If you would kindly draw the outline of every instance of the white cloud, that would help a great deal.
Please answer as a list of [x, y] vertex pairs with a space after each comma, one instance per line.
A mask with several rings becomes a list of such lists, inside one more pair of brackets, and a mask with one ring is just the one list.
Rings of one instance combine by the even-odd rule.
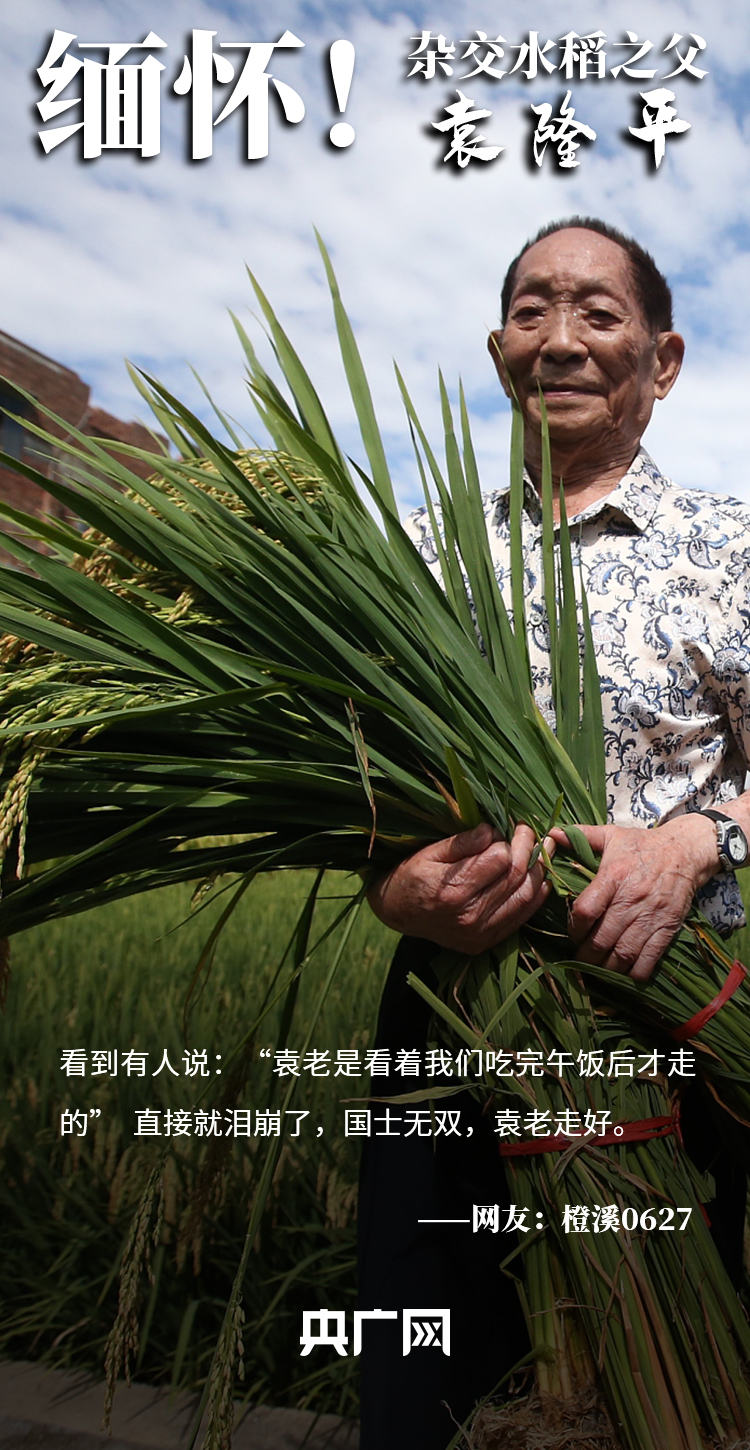
[[[94, 386], [96, 401], [126, 417], [140, 410], [121, 363], [125, 355], [148, 366], [175, 391], [204, 407], [187, 365], [192, 362], [225, 408], [250, 422], [240, 358], [226, 308], [248, 315], [252, 304], [243, 263], [252, 265], [312, 371], [338, 428], [355, 445], [312, 228], [317, 224], [331, 247], [406, 499], [415, 486], [390, 359], [396, 356], [432, 432], [437, 431], [436, 372], [439, 363], [452, 383], [460, 372], [479, 415], [476, 428], [485, 475], [502, 476], [505, 420], [498, 394], [498, 415], [492, 416], [493, 372], [485, 350], [486, 329], [496, 321], [501, 273], [526, 236], [553, 216], [590, 211], [637, 234], [674, 279], [678, 316], [694, 360], [648, 435], [657, 460], [683, 481], [747, 493], [744, 427], [750, 252], [750, 149], [741, 114], [748, 97], [748, 20], [741, 6], [704, 0], [600, 0], [594, 9], [574, 0], [562, 21], [558, 3], [537, 0], [532, 20], [543, 37], [601, 27], [612, 40], [628, 29], [653, 40], [656, 59], [674, 31], [706, 37], [705, 82], [675, 81], [680, 112], [692, 125], [654, 176], [644, 150], [623, 142], [621, 132], [634, 121], [638, 83], [588, 81], [573, 88], [577, 114], [597, 130], [599, 142], [581, 152], [581, 166], [570, 175], [526, 166], [529, 100], [555, 99], [564, 89], [557, 79], [526, 86], [466, 84], [467, 93], [494, 113], [483, 130], [507, 148], [498, 162], [457, 172], [440, 162], [442, 141], [428, 124], [452, 97], [451, 82], [405, 81], [408, 38], [425, 27], [463, 38], [488, 20], [476, 3], [407, 9], [279, 2], [263, 7], [133, 0], [125, 4], [42, 0], [24, 10], [6, 4], [0, 75], [1, 164], [0, 265], [7, 287], [2, 328], [77, 368]], [[113, 153], [88, 164], [77, 160], [74, 140], [45, 157], [36, 148], [35, 71], [55, 24], [89, 40], [140, 39], [152, 28], [166, 41], [161, 155], [149, 163]], [[242, 112], [216, 129], [214, 158], [196, 165], [186, 159], [185, 103], [170, 91], [192, 25], [217, 31], [217, 40], [274, 38], [287, 26], [305, 40], [305, 51], [279, 61], [278, 72], [305, 96], [307, 119], [295, 128], [273, 120], [269, 159], [251, 165], [241, 159]], [[347, 114], [358, 135], [350, 151], [334, 152], [324, 138], [336, 115], [323, 78], [326, 47], [341, 34], [355, 41], [357, 60]], [[520, 41], [532, 19], [529, 5], [517, 0], [503, 8], [502, 31], [510, 45]]]

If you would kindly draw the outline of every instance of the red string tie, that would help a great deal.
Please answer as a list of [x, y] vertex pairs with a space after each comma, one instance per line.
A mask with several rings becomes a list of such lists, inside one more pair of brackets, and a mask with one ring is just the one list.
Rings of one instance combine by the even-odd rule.
[[719, 993], [704, 1007], [683, 1025], [672, 1030], [670, 1034], [674, 1041], [682, 1042], [697, 1035], [729, 1000], [747, 975], [745, 967], [737, 960], [735, 960]]

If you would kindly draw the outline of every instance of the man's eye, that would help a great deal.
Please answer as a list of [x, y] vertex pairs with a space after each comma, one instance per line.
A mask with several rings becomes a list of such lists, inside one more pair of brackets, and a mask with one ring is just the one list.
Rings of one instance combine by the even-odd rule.
[[587, 315], [590, 322], [597, 326], [603, 327], [610, 326], [616, 323], [618, 319], [613, 313], [606, 309], [599, 309], [595, 308], [588, 311]]
[[544, 310], [541, 306], [528, 305], [515, 310], [514, 314], [514, 320], [521, 323], [527, 323], [535, 321], [543, 316]]

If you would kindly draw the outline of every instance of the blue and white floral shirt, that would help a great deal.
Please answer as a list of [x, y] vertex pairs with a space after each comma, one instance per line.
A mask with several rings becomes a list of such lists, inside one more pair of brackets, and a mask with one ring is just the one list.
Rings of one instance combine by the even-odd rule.
[[[742, 793], [750, 755], [750, 507], [722, 494], [680, 489], [661, 474], [643, 448], [617, 487], [570, 520], [576, 578], [580, 561], [590, 612], [602, 692], [607, 766], [608, 818], [617, 824], [649, 826], [688, 811], [728, 802]], [[541, 504], [531, 480], [527, 478], [523, 524], [526, 608], [534, 691], [541, 709], [554, 724], [543, 586]], [[720, 873], [699, 892], [698, 901], [705, 914], [724, 933], [745, 922], [736, 877]], [[510, 597], [509, 494], [507, 489], [485, 495], [485, 513], [497, 578]], [[437, 555], [427, 510], [421, 508], [405, 524], [427, 563], [438, 573]]]

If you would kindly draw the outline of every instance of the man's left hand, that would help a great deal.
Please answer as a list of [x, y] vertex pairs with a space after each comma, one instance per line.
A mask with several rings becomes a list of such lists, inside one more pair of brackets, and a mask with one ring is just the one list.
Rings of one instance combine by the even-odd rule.
[[[569, 934], [577, 948], [576, 959], [591, 964], [602, 965], [642, 981], [648, 978], [686, 918], [696, 890], [719, 870], [714, 824], [707, 817], [694, 813], [681, 816], [655, 829], [611, 825], [579, 827], [601, 861], [596, 877], [580, 894], [570, 911]], [[556, 827], [550, 834], [559, 845], [570, 845], [564, 831]]]

